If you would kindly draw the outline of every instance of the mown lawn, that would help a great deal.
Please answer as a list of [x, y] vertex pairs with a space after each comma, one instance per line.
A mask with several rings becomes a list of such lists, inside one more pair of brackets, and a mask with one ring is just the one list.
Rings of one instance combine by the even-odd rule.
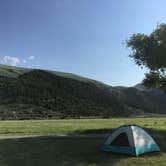
[[109, 132], [113, 128], [117, 127], [124, 124], [136, 124], [140, 125], [148, 130], [153, 136], [161, 149], [161, 153], [152, 153], [144, 155], [137, 157], [133, 157], [124, 155], [109, 153], [103, 153], [99, 150], [104, 140], [103, 138], [67, 138], [41, 137], [37, 136], [34, 138], [8, 139], [0, 140], [0, 166], [113, 166], [141, 166], [139, 165], [148, 166], [166, 166], [166, 118], [138, 118], [136, 119], [100, 119], [70, 120], [58, 120], [24, 121], [0, 121], [0, 135], [4, 135], [6, 134], [10, 135], [43, 134], [59, 134], [82, 133], [102, 133]]
[[162, 150], [162, 153], [153, 153], [137, 157], [133, 157], [124, 155], [107, 153], [103, 153], [99, 151], [100, 147], [104, 140], [100, 138], [88, 138], [90, 139], [84, 138], [60, 138], [62, 139], [54, 138], [41, 138], [35, 137], [37, 138], [31, 138], [4, 140], [0, 140], [0, 165], [3, 166], [141, 166], [139, 165], [146, 166], [166, 166], [166, 144], [164, 138], [156, 138]]
[[90, 119], [60, 120], [38, 120], [12, 121], [14, 120], [8, 121], [0, 121], [0, 135], [6, 135], [4, 134], [11, 135], [18, 135], [39, 134], [64, 134], [79, 133], [90, 132], [88, 133], [97, 132], [108, 132], [113, 128], [119, 127], [121, 125], [132, 124], [136, 124], [146, 128], [150, 130], [159, 131], [166, 131], [166, 118], [129, 118], [131, 119], [125, 118], [115, 118], [113, 119]]

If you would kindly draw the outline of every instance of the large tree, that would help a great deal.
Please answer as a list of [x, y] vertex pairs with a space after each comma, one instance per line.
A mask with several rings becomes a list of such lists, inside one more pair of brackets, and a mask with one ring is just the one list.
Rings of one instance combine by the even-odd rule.
[[146, 73], [143, 82], [147, 87], [154, 87], [159, 88], [165, 91], [166, 93], [166, 24], [159, 24], [161, 25], [157, 25], [156, 29], [150, 34], [149, 35], [137, 33], [132, 35], [126, 42], [127, 46], [131, 48], [131, 54], [129, 55], [135, 62], [138, 66], [145, 67], [149, 69], [149, 73]]

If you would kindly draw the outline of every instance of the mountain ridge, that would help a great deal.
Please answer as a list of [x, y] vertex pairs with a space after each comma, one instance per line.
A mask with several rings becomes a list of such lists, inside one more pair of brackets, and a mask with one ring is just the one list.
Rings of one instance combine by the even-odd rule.
[[166, 98], [166, 94], [153, 90], [144, 89], [140, 90], [138, 84], [134, 87], [113, 87], [97, 81], [69, 73], [58, 72], [46, 70], [21, 68], [8, 66], [0, 65], [0, 119], [41, 119], [70, 118], [93, 117], [102, 117], [106, 118], [113, 117], [119, 117], [142, 116], [150, 114], [165, 114], [166, 103], [165, 105]]

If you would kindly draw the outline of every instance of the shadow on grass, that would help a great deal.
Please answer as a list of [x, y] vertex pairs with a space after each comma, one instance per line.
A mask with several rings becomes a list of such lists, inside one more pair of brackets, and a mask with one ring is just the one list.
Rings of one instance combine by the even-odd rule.
[[112, 132], [112, 131], [116, 129], [110, 128], [111, 129], [105, 128], [101, 129], [95, 129], [81, 130], [76, 130], [70, 134], [108, 134]]
[[81, 166], [96, 165], [98, 166], [105, 165], [105, 163], [110, 163], [114, 164], [117, 161], [127, 156], [112, 154], [106, 154], [100, 152], [100, 147], [104, 140], [100, 138], [95, 138], [91, 139], [85, 138], [48, 138], [37, 137], [33, 138], [26, 138], [16, 139], [0, 140], [0, 166], [38, 166], [36, 165], [44, 166], [75, 166], [79, 165]]
[[[165, 142], [166, 135], [166, 131], [164, 130], [158, 130], [150, 128], [144, 128], [145, 131], [152, 136], [152, 139], [153, 137], [155, 141], [159, 146], [162, 152], [166, 152], [166, 140]], [[115, 128], [109, 128], [111, 129], [105, 128], [101, 129], [91, 129], [82, 131], [76, 130], [78, 131], [73, 132], [73, 134], [102, 134], [107, 136], [115, 130]], [[155, 153], [150, 153], [147, 155], [152, 155]]]
[[[119, 154], [113, 153], [104, 153], [100, 152], [100, 148], [105, 139], [106, 138], [64, 138], [42, 137], [38, 137], [30, 138], [12, 139], [4, 140], [0, 140], [0, 165], [3, 166], [38, 166], [36, 165], [45, 166], [87, 166], [103, 166], [114, 165], [118, 163], [122, 160], [129, 161], [134, 159], [137, 163], [134, 165], [139, 165], [140, 160], [146, 158], [145, 163], [148, 158], [159, 156], [162, 154], [160, 153], [151, 153], [141, 156], [137, 158]], [[166, 145], [165, 138], [166, 132], [158, 130], [146, 129], [154, 138], [160, 147], [162, 152], [166, 153]], [[112, 129], [102, 129], [98, 130], [86, 130], [78, 134], [92, 134], [90, 133], [104, 134], [109, 133]]]

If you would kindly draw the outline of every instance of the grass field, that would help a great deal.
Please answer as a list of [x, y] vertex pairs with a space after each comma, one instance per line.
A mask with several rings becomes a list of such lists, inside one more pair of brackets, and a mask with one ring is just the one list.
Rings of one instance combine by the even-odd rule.
[[153, 153], [137, 157], [132, 157], [124, 155], [107, 153], [103, 153], [99, 151], [100, 147], [105, 139], [101, 138], [60, 138], [46, 138], [38, 137], [32, 138], [10, 139], [0, 140], [0, 166], [68, 166], [130, 166], [128, 165], [135, 166], [145, 165], [148, 166], [166, 166], [166, 118], [138, 118], [136, 119], [98, 119], [94, 120], [90, 119], [80, 120], [55, 120], [33, 121], [0, 121], [0, 135], [17, 135], [24, 134], [22, 135], [31, 134], [59, 134], [82, 133], [102, 133], [109, 132], [113, 128], [117, 127], [123, 124], [137, 124], [142, 126], [146, 128], [154, 137], [156, 141], [159, 145], [161, 149], [161, 153]]
[[156, 132], [165, 131], [166, 131], [166, 118], [128, 118], [116, 118], [114, 119], [85, 119], [65, 120], [28, 120], [22, 121], [24, 120], [16, 121], [12, 121], [14, 120], [8, 121], [0, 121], [0, 135], [15, 135], [44, 134], [62, 134], [83, 133], [90, 133], [95, 132], [93, 133], [100, 132], [109, 132], [114, 128], [121, 126], [119, 125], [136, 124], [148, 129], [148, 130], [152, 130]]

